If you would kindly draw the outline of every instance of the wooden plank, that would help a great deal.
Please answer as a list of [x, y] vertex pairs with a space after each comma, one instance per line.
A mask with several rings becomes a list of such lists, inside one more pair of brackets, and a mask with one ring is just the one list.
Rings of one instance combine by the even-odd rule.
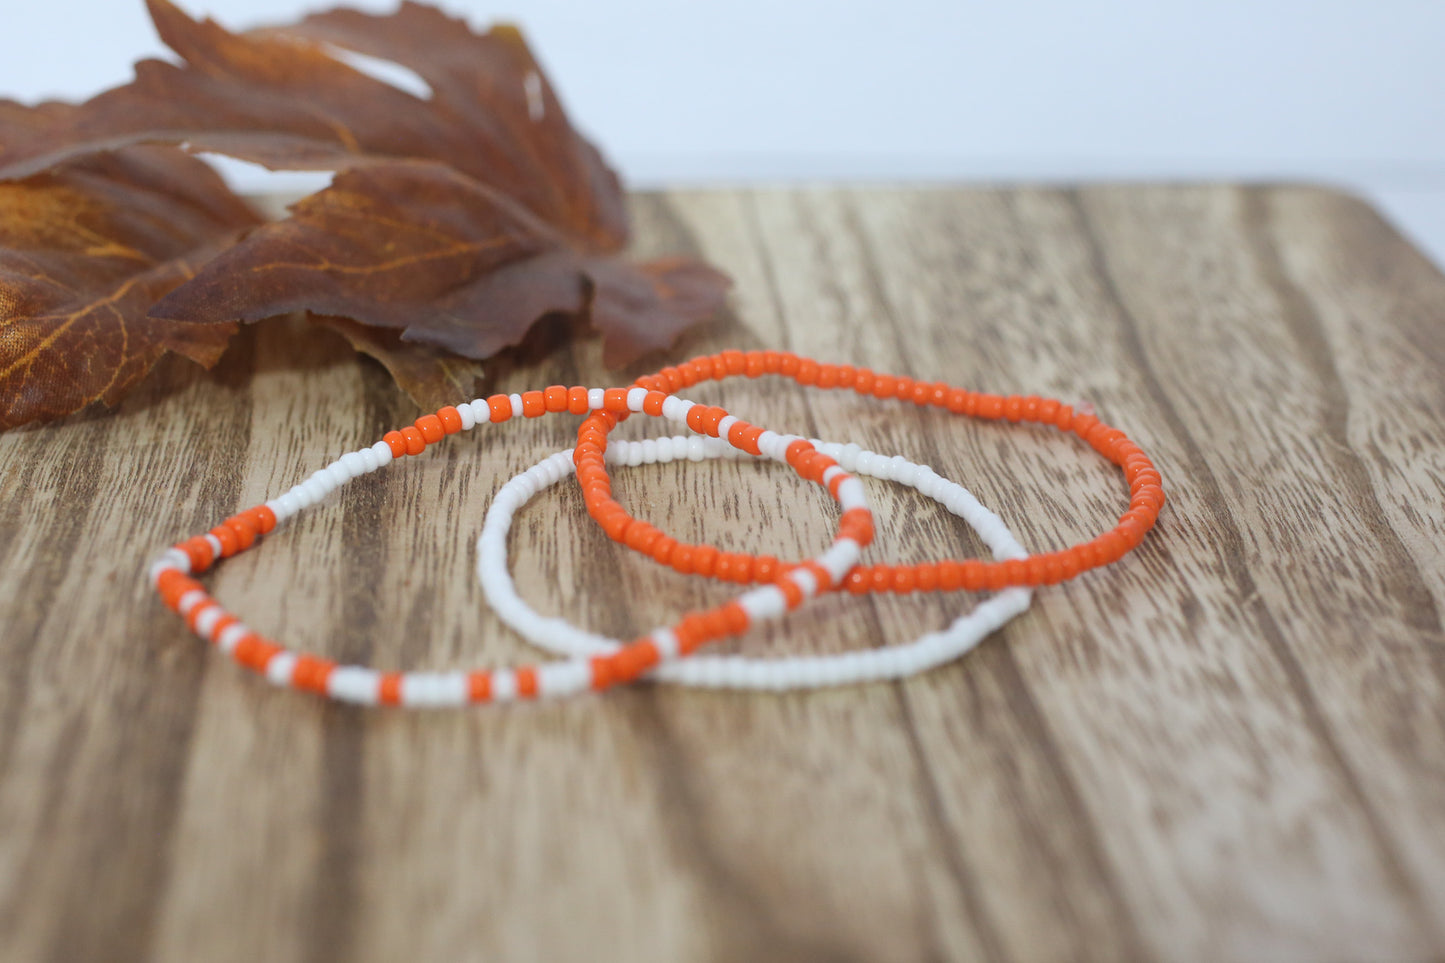
[[[1121, 309], [1137, 318], [1155, 315], [1158, 323], [1137, 323], [1139, 353], [1148, 359], [1174, 418], [1194, 439], [1190, 471], [1212, 488], [1210, 501], [1231, 519], [1225, 533], [1236, 584], [1251, 594], [1262, 641], [1279, 665], [1284, 682], [1339, 778], [1338, 795], [1360, 812], [1380, 860], [1385, 888], [1421, 934], [1419, 946], [1401, 945], [1399, 955], [1419, 955], [1445, 931], [1438, 902], [1441, 843], [1430, 833], [1398, 832], [1399, 820], [1413, 809], [1445, 813], [1445, 641], [1431, 596], [1388, 520], [1346, 429], [1351, 411], [1336, 363], [1312, 306], [1283, 267], [1265, 192], [1247, 190], [1211, 200], [1196, 192], [1150, 198], [1160, 217], [1205, 224], [1203, 238], [1187, 245], [1162, 236], [1146, 248], [1137, 242], [1139, 199], [1119, 205], [1117, 194], [1100, 196], [1094, 206], [1111, 253], [1106, 270], [1119, 279]], [[1339, 867], [1336, 885], [1344, 902], [1357, 904], [1358, 873]], [[1388, 803], [1375, 787], [1380, 782], [1410, 785], [1408, 808]], [[1205, 278], [1233, 293], [1203, 311]], [[1166, 333], [1187, 324], [1191, 309], [1198, 332], [1192, 343]], [[1390, 414], [1392, 423], [1409, 425], [1421, 414], [1414, 404]], [[1439, 378], [1417, 395], [1415, 404], [1439, 404]], [[1413, 367], [1411, 355], [1399, 351], [1388, 365], [1397, 371]], [[1162, 259], [1179, 266], [1166, 279], [1153, 267]], [[1377, 916], [1357, 920], [1360, 934]], [[1333, 196], [1316, 192], [1323, 208]]]
[[[732, 317], [688, 337], [677, 356], [725, 346], [782, 347], [929, 379], [1087, 400], [1157, 455], [1171, 499], [1158, 532], [1125, 563], [1039, 593], [1034, 609], [958, 664], [903, 683], [779, 697], [647, 687], [555, 705], [415, 715], [354, 710], [275, 690], [200, 648], [137, 582], [155, 548], [290, 484], [340, 452], [416, 416], [379, 369], [326, 332], [266, 324], [244, 334], [216, 374], [168, 363], [120, 408], [0, 438], [0, 959], [1019, 959], [1425, 957], [1445, 954], [1445, 671], [1442, 667], [1445, 279], [1364, 206], [1328, 192], [1293, 188], [1121, 187], [1082, 191], [818, 190], [644, 194], [634, 204], [641, 252], [695, 251], [737, 278]], [[472, 573], [472, 542], [493, 492], [510, 474], [569, 442], [572, 418], [484, 429], [351, 486], [324, 510], [218, 571], [214, 590], [261, 629], [337, 657], [436, 668], [518, 661], [529, 652], [488, 614]], [[978, 492], [1034, 548], [1058, 547], [1108, 526], [1125, 501], [1117, 474], [1083, 446], [1051, 431], [985, 425], [761, 381], [697, 389], [745, 417], [918, 457]], [[539, 607], [623, 635], [732, 592], [656, 569], [585, 525], [578, 494], [562, 485], [519, 513], [512, 542], [521, 592]], [[620, 471], [619, 497], [676, 534], [788, 556], [828, 538], [828, 501], [774, 468], [712, 463]], [[835, 651], [902, 640], [946, 623], [967, 597], [829, 598], [732, 651]], [[876, 556], [921, 559], [978, 547], [927, 500], [870, 482], [882, 522]], [[614, 381], [588, 342], [499, 377], [499, 390]]]
[[[1113, 858], [1158, 952], [1183, 947], [1208, 957], [1285, 945], [1329, 953], [1343, 946], [1378, 947], [1384, 933], [1399, 934], [1407, 956], [1425, 940], [1414, 920], [1396, 912], [1415, 895], [1365, 836], [1370, 824], [1368, 809], [1338, 804], [1351, 785], [1331, 746], [1278, 691], [1286, 689], [1291, 666], [1279, 666], [1259, 641], [1268, 628], [1253, 621], [1238, 587], [1221, 578], [1217, 546], [1228, 537], [1227, 525], [1203, 524], [1189, 534], [1207, 549], [1177, 557], [1172, 526], [1140, 558], [1110, 574], [1113, 580], [1141, 579], [1129, 597], [1094, 596], [1057, 621], [1086, 629], [1070, 658], [1083, 666], [1056, 663], [1058, 646], [1013, 645], [1050, 724], [1065, 736], [1088, 732], [1086, 739], [1061, 751], [1064, 770], [1077, 765], [1087, 810], [1104, 823], [1105, 846], [1130, 847]], [[1106, 419], [1128, 426], [1160, 459], [1173, 496], [1170, 518], [1203, 516], [1208, 493], [1180, 455], [1191, 442], [1170, 438], [1169, 424], [1148, 391], [1151, 374], [1116, 327], [1097, 321], [1115, 315], [1086, 229], [1069, 199], [1058, 195], [1022, 194], [950, 205], [930, 198], [867, 206], [885, 265], [881, 274], [904, 281], [895, 296], [923, 357], [906, 366], [923, 379], [952, 373], [928, 367], [928, 359], [961, 357], [964, 345], [978, 357], [966, 366], [967, 380], [1001, 386], [1040, 379], [1033, 357], [1040, 343], [1063, 343], [1074, 384], [1083, 382]], [[1057, 546], [1082, 533], [1059, 507], [1028, 503], [1029, 492], [1008, 491], [1051, 456], [1043, 447], [1022, 452], [1031, 462], [1004, 474], [998, 490], [980, 478], [986, 504], [1011, 507], [1008, 518], [1068, 520], [1025, 541]], [[1215, 608], [1201, 627], [1218, 633], [1195, 646], [1156, 648], [1155, 637], [1162, 627], [1187, 638], [1190, 602]], [[815, 204], [788, 229], [775, 227], [772, 236], [808, 237], [808, 226], [832, 239], [844, 234], [842, 223]], [[1234, 845], [1200, 848], [1197, 858], [1170, 827], [1152, 841], [1145, 826], [1161, 819], [1187, 824], [1193, 847], [1211, 836]], [[1150, 741], [1112, 748], [1121, 724], [1152, 733]], [[1109, 491], [1096, 480], [1062, 500], [1079, 506]], [[835, 266], [798, 287], [802, 306], [821, 278], [856, 275]], [[1044, 613], [1089, 585], [1092, 579], [1041, 599]], [[1169, 570], [1142, 573], [1158, 552], [1176, 556]], [[876, 357], [883, 344], [865, 344], [847, 354]], [[1149, 239], [1160, 231], [1138, 224], [1129, 239]], [[1174, 786], [1174, 791], [1136, 795], [1139, 785]], [[857, 323], [843, 326], [867, 339], [877, 327]], [[967, 306], [966, 320], [950, 319], [949, 305]], [[1104, 500], [1087, 531], [1108, 518]], [[817, 350], [834, 320], [803, 351]], [[1171, 270], [1155, 258], [1151, 278]], [[1192, 711], [1178, 714], [1181, 688]], [[1384, 894], [1373, 906], [1359, 891]], [[797, 279], [799, 263], [779, 275]], [[1249, 833], [1250, 845], [1238, 846], [1241, 829]], [[1214, 760], [1231, 758], [1239, 774]], [[1109, 652], [1089, 651], [1107, 639]], [[1170, 331], [1188, 330], [1183, 318]]]

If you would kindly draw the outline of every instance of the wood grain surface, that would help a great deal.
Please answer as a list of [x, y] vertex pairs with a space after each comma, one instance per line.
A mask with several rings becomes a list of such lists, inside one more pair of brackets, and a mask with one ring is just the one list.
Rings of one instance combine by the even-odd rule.
[[[1090, 402], [1155, 456], [1170, 499], [1156, 531], [1124, 562], [1038, 593], [1034, 608], [958, 663], [908, 681], [789, 696], [701, 692], [652, 685], [560, 703], [420, 714], [347, 708], [271, 687], [199, 644], [141, 583], [142, 565], [162, 546], [286, 488], [329, 460], [418, 415], [379, 369], [328, 332], [279, 322], [248, 329], [214, 373], [167, 363], [122, 408], [0, 436], [0, 958], [9, 961], [1442, 959], [1445, 947], [1445, 278], [1365, 205], [1312, 187], [1118, 187], [1081, 190], [810, 190], [642, 194], [633, 204], [642, 251], [695, 251], [737, 278], [731, 316], [630, 372], [607, 374], [591, 342], [497, 376], [505, 392], [559, 383], [609, 384], [703, 349], [773, 347], [969, 387]], [[330, 656], [395, 668], [509, 663], [533, 654], [489, 613], [473, 575], [473, 543], [491, 495], [509, 475], [570, 441], [571, 416], [476, 431], [361, 481], [210, 579], [216, 595], [262, 632]], [[1109, 526], [1126, 501], [1120, 476], [1084, 445], [1050, 430], [988, 425], [759, 379], [694, 392], [757, 422], [908, 455], [969, 486], [1034, 549], [1058, 548]], [[565, 483], [521, 511], [510, 544], [523, 595], [543, 609], [622, 635], [733, 592], [662, 570], [606, 541]], [[772, 467], [712, 462], [618, 469], [619, 498], [675, 534], [791, 557], [825, 544], [835, 516], [825, 496]], [[838, 651], [905, 640], [944, 624], [973, 598], [940, 594], [882, 598], [832, 597], [730, 648], [754, 653]], [[872, 558], [917, 560], [978, 550], [957, 521], [912, 492], [869, 481], [882, 523]], [[637, 419], [622, 430], [632, 438], [662, 431]]]

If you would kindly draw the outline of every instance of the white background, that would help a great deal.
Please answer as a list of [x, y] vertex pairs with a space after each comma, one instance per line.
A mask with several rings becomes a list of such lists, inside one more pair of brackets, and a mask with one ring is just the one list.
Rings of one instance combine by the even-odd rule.
[[[448, 0], [441, 5], [481, 26], [498, 17], [521, 22], [574, 115], [636, 186], [815, 179], [1045, 181], [1116, 179], [1295, 179], [1334, 184], [1363, 192], [1445, 264], [1445, 3], [1440, 0], [1212, 0], [1059, 0], [897, 0], [889, 4], [771, 0], [510, 0], [509, 7], [472, 0]], [[0, 0], [5, 41], [0, 64], [0, 94], [30, 101], [47, 95], [77, 99], [128, 78], [134, 58], [164, 55], [139, 0]], [[323, 5], [292, 0], [183, 0], [183, 6], [236, 27], [287, 19]], [[279, 183], [258, 171], [229, 167], [243, 189], [296, 186], [295, 174]], [[383, 11], [394, 4], [355, 0], [353, 5]]]

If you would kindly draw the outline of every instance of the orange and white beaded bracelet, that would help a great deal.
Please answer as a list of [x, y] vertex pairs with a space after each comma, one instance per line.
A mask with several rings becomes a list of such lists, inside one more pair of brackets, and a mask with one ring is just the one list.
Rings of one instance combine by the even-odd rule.
[[[1059, 551], [991, 562], [951, 559], [912, 565], [873, 565], [854, 568], [843, 583], [850, 592], [910, 592], [916, 590], [999, 590], [1005, 587], [1054, 584], [1115, 561], [1133, 549], [1155, 523], [1164, 502], [1161, 476], [1147, 455], [1122, 432], [1059, 401], [1035, 396], [1001, 396], [877, 373], [868, 369], [823, 364], [784, 351], [728, 351], [701, 357], [638, 379], [636, 385], [649, 390], [649, 406], [660, 407], [661, 399], [706, 380], [777, 375], [820, 388], [846, 388], [868, 397], [900, 400], [980, 419], [1043, 424], [1074, 433], [1123, 470], [1130, 492], [1129, 506], [1114, 528], [1093, 539]], [[772, 557], [720, 551], [712, 546], [679, 542], [645, 521], [634, 518], [611, 496], [608, 475], [600, 453], [617, 418], [593, 413], [579, 429], [577, 476], [582, 484], [589, 512], [613, 539], [683, 573], [693, 573], [741, 583], [768, 582], [793, 567]], [[744, 424], [717, 407], [690, 404], [685, 416], [688, 427], [723, 437], [742, 450], [759, 453]], [[786, 457], [806, 477], [828, 483], [810, 464], [818, 455], [798, 438], [796, 452]]]
[[367, 448], [345, 454], [278, 498], [229, 518], [210, 531], [170, 548], [150, 567], [149, 576], [165, 604], [182, 615], [193, 632], [274, 683], [358, 704], [434, 707], [568, 695], [635, 680], [660, 663], [687, 655], [709, 642], [743, 632], [752, 625], [777, 618], [843, 577], [873, 536], [872, 514], [861, 484], [824, 455], [799, 461], [800, 451], [793, 438], [742, 423], [750, 454], [764, 449], [781, 462], [796, 462], [799, 475], [823, 481], [843, 512], [831, 547], [799, 568], [711, 610], [688, 614], [675, 624], [655, 630], [610, 653], [511, 669], [440, 672], [385, 672], [289, 650], [253, 631], [211, 597], [194, 577], [216, 561], [252, 547], [260, 535], [321, 500], [346, 481], [386, 465], [396, 457], [420, 454], [426, 446], [484, 421], [501, 422], [515, 416], [535, 417], [548, 412], [593, 411], [607, 423], [641, 410], [686, 425], [690, 403], [672, 397], [653, 405], [657, 393], [639, 389], [559, 389], [478, 399], [459, 407], [447, 406]]

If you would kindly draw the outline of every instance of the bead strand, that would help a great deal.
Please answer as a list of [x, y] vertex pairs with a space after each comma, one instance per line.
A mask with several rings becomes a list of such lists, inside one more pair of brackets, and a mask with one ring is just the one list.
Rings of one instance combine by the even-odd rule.
[[[638, 380], [631, 388], [600, 389], [557, 386], [445, 407], [363, 449], [347, 453], [278, 497], [239, 513], [164, 552], [147, 573], [166, 604], [181, 614], [193, 632], [275, 683], [364, 704], [434, 706], [559, 695], [631, 681], [712, 641], [783, 614], [815, 595], [845, 585], [853, 591], [999, 588], [1055, 582], [1116, 559], [1132, 548], [1154, 524], [1164, 500], [1159, 474], [1145, 454], [1119, 431], [1047, 398], [989, 395], [816, 362], [783, 352], [731, 352], [697, 359]], [[546, 476], [575, 471], [590, 515], [615, 539], [678, 569], [761, 586], [707, 612], [693, 613], [609, 653], [538, 666], [466, 672], [383, 672], [292, 652], [253, 631], [208, 595], [196, 578], [218, 560], [245, 550], [301, 511], [318, 504], [343, 483], [479, 424], [560, 412], [585, 415], [569, 467], [560, 459], [501, 502], [514, 510]], [[867, 396], [896, 398], [976, 417], [1042, 423], [1074, 432], [1124, 470], [1131, 492], [1130, 508], [1111, 532], [1061, 552], [992, 562], [950, 560], [918, 566], [853, 567], [872, 537], [873, 519], [861, 484], [848, 469], [879, 469], [961, 504], [944, 479], [924, 468], [846, 446], [838, 450], [750, 425], [723, 410], [678, 398], [671, 392], [704, 379], [777, 374], [824, 388], [847, 387]], [[630, 517], [612, 498], [606, 463], [608, 434], [620, 421], [637, 412], [663, 417], [745, 452], [790, 465], [800, 477], [823, 485], [843, 510], [835, 538], [827, 552], [797, 564], [678, 543], [651, 526]], [[690, 437], [665, 449], [670, 456], [701, 460], [712, 450], [702, 437]], [[660, 446], [625, 449], [625, 460], [660, 460]]]
[[[1027, 609], [1032, 597], [1031, 589], [1015, 587], [1001, 592], [955, 620], [943, 631], [929, 633], [910, 643], [836, 655], [769, 658], [699, 655], [657, 667], [650, 676], [664, 681], [700, 687], [774, 690], [813, 688], [907, 677], [952, 661], [973, 648], [984, 637]], [[578, 656], [617, 651], [622, 641], [583, 630], [562, 619], [543, 617], [520, 598], [507, 566], [507, 538], [515, 512], [537, 494], [571, 472], [574, 451], [564, 449], [511, 479], [501, 488], [489, 508], [477, 544], [477, 573], [490, 606], [500, 619], [528, 641], [555, 654]], [[837, 460], [844, 469], [902, 483], [933, 499], [969, 524], [998, 558], [1027, 558], [1027, 554], [1000, 518], [981, 505], [965, 488], [901, 457], [888, 458], [859, 447], [815, 441], [812, 446]], [[638, 442], [614, 441], [607, 448], [604, 461], [614, 466], [694, 460], [701, 440], [700, 458], [743, 457], [743, 453], [716, 439], [679, 436]]]
[[[776, 584], [750, 589], [732, 601], [705, 611], [689, 613], [675, 624], [659, 628], [610, 653], [512, 669], [441, 672], [384, 672], [295, 652], [252, 630], [210, 596], [195, 578], [218, 560], [254, 546], [259, 535], [319, 502], [343, 483], [404, 455], [415, 456], [446, 436], [488, 421], [496, 424], [515, 416], [534, 417], [563, 410], [608, 418], [628, 412], [629, 398], [641, 405], [641, 389], [560, 389], [489, 397], [458, 408], [447, 406], [401, 430], [388, 433], [372, 447], [344, 455], [276, 499], [233, 516], [217, 528], [172, 547], [153, 563], [148, 574], [165, 604], [184, 618], [191, 631], [278, 686], [286, 686], [357, 704], [437, 707], [560, 696], [607, 688], [637, 679], [657, 665], [688, 655], [707, 643], [746, 631], [751, 625], [775, 619], [815, 595], [819, 585], [806, 578], [780, 576]], [[845, 512], [831, 547], [808, 564], [822, 571], [846, 573], [872, 536], [872, 516], [860, 487], [856, 496], [839, 497]], [[687, 409], [674, 404], [656, 414], [683, 425]]]
[[[872, 372], [867, 368], [827, 365], [783, 351], [726, 351], [710, 356], [703, 356], [637, 379], [635, 386], [664, 397], [707, 380], [776, 375], [821, 388], [848, 388], [865, 397], [896, 399], [982, 419], [1043, 424], [1074, 433], [1123, 470], [1130, 490], [1130, 505], [1112, 530], [1063, 550], [992, 562], [971, 559], [945, 560], [916, 565], [862, 565], [848, 574], [841, 586], [855, 593], [942, 590], [998, 590], [1008, 586], [1054, 584], [1115, 561], [1134, 548], [1155, 523], [1164, 502], [1161, 476], [1145, 453], [1123, 433], [1056, 400], [1032, 396], [1001, 396]], [[676, 571], [743, 583], [769, 580], [794, 566], [771, 557], [722, 552], [712, 546], [681, 542], [645, 522], [635, 519], [611, 498], [605, 466], [588, 474], [599, 496], [588, 510], [616, 541], [642, 551]], [[687, 424], [696, 431], [706, 424], [714, 426], [730, 439], [742, 423], [720, 409], [688, 402]], [[592, 438], [604, 448], [610, 427], [598, 421]]]

